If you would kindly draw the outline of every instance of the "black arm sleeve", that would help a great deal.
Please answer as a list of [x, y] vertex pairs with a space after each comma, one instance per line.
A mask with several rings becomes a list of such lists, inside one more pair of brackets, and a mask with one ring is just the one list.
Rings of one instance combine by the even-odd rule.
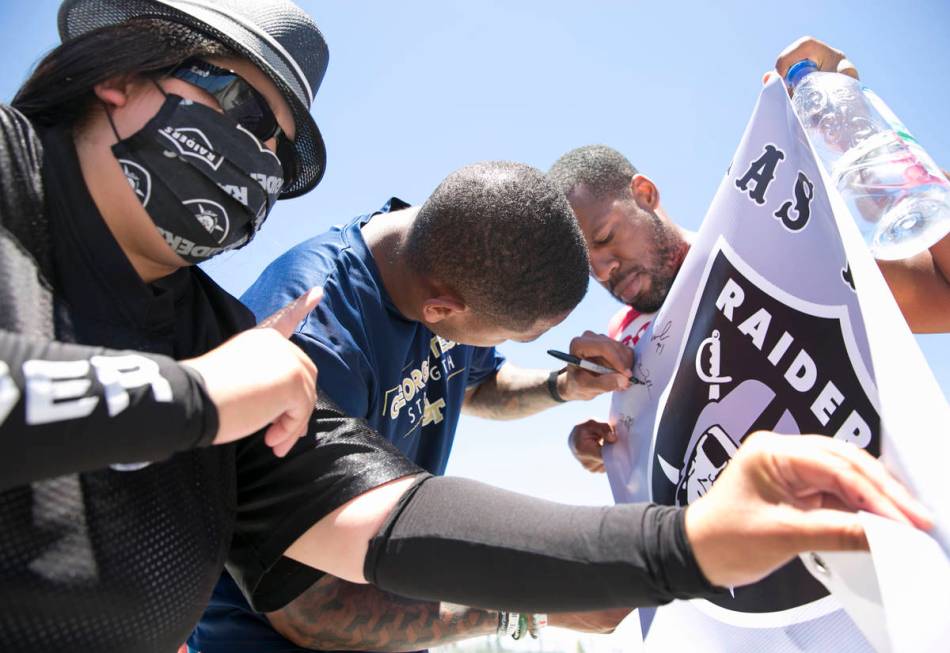
[[364, 420], [345, 416], [335, 404], [321, 396], [311, 417], [308, 432], [284, 459], [276, 458], [260, 437], [248, 438], [237, 444], [238, 497], [237, 522], [227, 565], [229, 571], [256, 611], [263, 612], [276, 610], [287, 604], [323, 576], [322, 572], [282, 556], [288, 547], [323, 517], [350, 500], [374, 488], [396, 479], [423, 472], [389, 442], [376, 433]]
[[647, 504], [630, 504], [605, 507], [582, 507], [562, 505], [523, 496], [466, 479], [428, 477], [408, 491], [370, 545], [364, 569], [367, 580], [392, 593], [423, 600], [442, 600], [480, 608], [535, 612], [579, 611], [621, 607], [639, 607], [663, 604], [675, 598], [697, 598], [724, 592], [708, 583], [697, 564], [685, 534], [683, 509]]
[[0, 490], [59, 475], [99, 469], [110, 464], [156, 461], [182, 450], [210, 443], [218, 429], [217, 411], [198, 374], [163, 356], [130, 352], [118, 352], [95, 347], [35, 339], [0, 330]]

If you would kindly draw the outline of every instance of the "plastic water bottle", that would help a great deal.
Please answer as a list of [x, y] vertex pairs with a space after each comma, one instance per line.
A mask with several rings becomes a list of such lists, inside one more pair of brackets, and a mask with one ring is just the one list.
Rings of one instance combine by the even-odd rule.
[[880, 259], [898, 259], [910, 256], [928, 248], [950, 232], [950, 182], [913, 136], [879, 97], [852, 77], [837, 73], [821, 72], [813, 61], [803, 60], [791, 66], [786, 75], [786, 83], [793, 92], [792, 103], [814, 148], [856, 220], [874, 256]]

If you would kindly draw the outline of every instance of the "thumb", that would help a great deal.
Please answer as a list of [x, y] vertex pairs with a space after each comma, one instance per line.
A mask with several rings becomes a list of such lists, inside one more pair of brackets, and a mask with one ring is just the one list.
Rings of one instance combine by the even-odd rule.
[[[583, 378], [584, 386], [589, 389], [600, 393], [607, 392], [611, 392], [626, 389], [631, 384], [625, 375], [619, 373], [601, 374], [589, 373], [589, 375]], [[579, 376], [577, 380], [582, 380]]]
[[858, 71], [852, 62], [846, 58], [842, 58], [838, 63], [836, 67], [836, 72], [850, 76], [856, 79], [859, 79]]
[[289, 338], [296, 328], [316, 306], [323, 297], [323, 289], [315, 286], [289, 304], [282, 308], [259, 323], [256, 328], [273, 328], [286, 338]]
[[762, 85], [768, 84], [771, 79], [779, 76], [775, 70], [769, 70], [763, 74], [762, 79]]

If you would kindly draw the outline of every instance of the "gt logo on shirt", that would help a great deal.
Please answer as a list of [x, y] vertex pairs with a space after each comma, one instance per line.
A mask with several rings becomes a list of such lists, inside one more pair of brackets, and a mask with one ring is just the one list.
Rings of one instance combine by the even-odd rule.
[[389, 412], [390, 419], [397, 419], [401, 411], [414, 398], [417, 393], [421, 394], [424, 390], [428, 382], [430, 375], [430, 365], [427, 359], [421, 366], [412, 370], [405, 376], [400, 384], [394, 389], [396, 393], [391, 402]]
[[443, 419], [441, 410], [445, 405], [444, 399], [439, 399], [430, 403], [424, 392], [429, 380], [440, 381], [444, 375], [451, 374], [455, 367], [455, 362], [449, 355], [435, 365], [431, 365], [428, 360], [424, 361], [421, 366], [412, 370], [405, 376], [400, 384], [386, 392], [387, 399], [393, 394], [389, 407], [389, 417], [394, 420], [398, 418], [405, 407], [409, 406], [411, 421], [415, 422], [418, 413], [422, 413], [424, 418], [424, 426], [430, 422], [439, 423]]
[[[94, 356], [88, 360], [62, 361], [28, 360], [22, 364], [25, 395], [25, 420], [30, 426], [85, 417], [92, 413], [104, 397], [109, 416], [113, 417], [123, 412], [130, 404], [128, 390], [149, 385], [155, 402], [165, 403], [173, 401], [171, 384], [161, 375], [159, 365], [151, 359], [135, 354], [119, 356]], [[0, 425], [4, 422], [20, 400], [21, 390], [17, 385], [7, 364], [0, 360]], [[102, 387], [101, 394], [91, 392], [94, 377]]]
[[446, 354], [458, 344], [435, 335], [430, 342], [430, 351], [439, 360], [434, 365], [427, 359], [419, 366], [410, 371], [397, 386], [386, 391], [384, 401], [384, 415], [388, 401], [388, 413], [391, 420], [398, 419], [403, 409], [409, 406], [410, 421], [414, 424], [420, 414], [423, 419], [423, 426], [433, 423], [440, 423], [443, 419], [442, 410], [446, 406], [443, 397], [431, 402], [423, 393], [431, 377], [432, 381], [441, 381], [443, 376], [448, 377], [455, 369], [455, 362], [451, 355]]
[[[406, 414], [411, 424], [415, 425], [421, 416], [421, 426], [424, 427], [433, 424], [440, 424], [444, 419], [443, 411], [446, 406], [445, 398], [440, 398], [430, 403], [429, 399], [424, 396], [414, 400], [407, 405]], [[413, 432], [414, 428], [404, 435], [404, 438]]]

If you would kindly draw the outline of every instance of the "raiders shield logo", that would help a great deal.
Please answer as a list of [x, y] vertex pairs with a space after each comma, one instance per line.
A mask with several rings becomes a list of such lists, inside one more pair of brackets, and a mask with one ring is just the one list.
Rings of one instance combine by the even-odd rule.
[[151, 178], [149, 173], [144, 167], [137, 163], [128, 159], [118, 159], [119, 163], [126, 178], [142, 205], [147, 208], [150, 197], [151, 185]]
[[[705, 495], [751, 431], [769, 430], [790, 435], [815, 433], [850, 441], [876, 456], [880, 455], [880, 428], [876, 389], [858, 351], [845, 307], [819, 305], [801, 300], [773, 286], [744, 263], [723, 240], [712, 252], [687, 331], [686, 340], [658, 421], [649, 478], [653, 501], [664, 504], [684, 506]], [[721, 608], [749, 616], [789, 611], [827, 596], [827, 592], [796, 559], [757, 584], [735, 589], [733, 594], [712, 601]]]
[[229, 220], [226, 210], [219, 204], [210, 200], [200, 199], [184, 201], [183, 204], [189, 207], [193, 212], [197, 221], [219, 244], [226, 238], [229, 232]]

